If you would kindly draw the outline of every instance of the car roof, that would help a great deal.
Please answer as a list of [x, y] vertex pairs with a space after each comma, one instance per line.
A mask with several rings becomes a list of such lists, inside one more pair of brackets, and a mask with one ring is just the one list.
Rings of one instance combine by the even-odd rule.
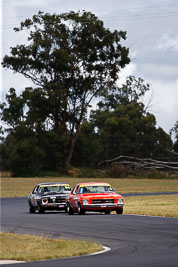
[[101, 185], [110, 186], [110, 184], [106, 182], [83, 182], [85, 183], [80, 183], [77, 185], [87, 186], [92, 185], [90, 186], [95, 185]]
[[50, 185], [59, 184], [63, 185], [64, 183], [64, 185], [69, 183], [63, 182], [50, 182], [48, 183], [41, 183], [37, 185]]

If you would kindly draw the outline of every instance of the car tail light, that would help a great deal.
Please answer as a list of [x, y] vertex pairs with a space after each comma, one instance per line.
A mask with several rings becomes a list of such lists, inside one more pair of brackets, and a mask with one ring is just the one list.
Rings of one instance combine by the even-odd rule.
[[42, 204], [44, 204], [44, 205], [48, 203], [48, 199], [47, 198], [43, 198], [42, 200]]

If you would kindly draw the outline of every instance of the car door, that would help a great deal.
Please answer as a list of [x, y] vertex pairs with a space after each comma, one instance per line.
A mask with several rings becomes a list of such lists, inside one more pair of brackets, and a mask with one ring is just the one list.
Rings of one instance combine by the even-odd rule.
[[72, 206], [74, 194], [73, 192], [75, 191], [76, 187], [75, 185], [68, 197], [68, 202], [70, 205], [71, 206]]
[[35, 207], [37, 206], [37, 198], [39, 186], [38, 184], [33, 190], [30, 196], [30, 200], [31, 204]]
[[78, 205], [78, 198], [77, 191], [79, 187], [79, 185], [78, 185], [75, 187], [74, 188], [71, 194], [71, 199], [70, 197], [71, 201], [70, 199], [70, 205], [71, 205], [73, 209], [77, 209]]

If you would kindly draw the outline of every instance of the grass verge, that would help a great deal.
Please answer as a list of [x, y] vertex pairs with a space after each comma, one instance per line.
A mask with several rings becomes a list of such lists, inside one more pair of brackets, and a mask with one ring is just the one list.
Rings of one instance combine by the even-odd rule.
[[137, 214], [144, 215], [159, 216], [174, 217], [178, 217], [178, 195], [163, 195], [159, 196], [147, 196], [129, 197], [125, 198], [124, 213], [125, 214]]
[[55, 239], [51, 239], [44, 237], [40, 237], [28, 235], [20, 235], [12, 233], [0, 233], [1, 240], [1, 244], [0, 259], [3, 260], [13, 260], [30, 261], [34, 261], [50, 259], [69, 257], [74, 256], [78, 256], [92, 253], [103, 250], [102, 246], [100, 244], [92, 242], [72, 240]]
[[112, 185], [116, 192], [121, 194], [125, 193], [154, 192], [178, 192], [178, 179], [138, 179], [118, 178], [120, 179], [112, 178], [68, 178], [64, 177], [64, 178], [58, 177], [60, 178], [43, 177], [45, 178], [1, 178], [1, 197], [18, 197], [23, 196], [27, 197], [35, 186], [37, 184], [43, 182], [65, 182], [69, 183], [72, 187], [76, 184], [82, 182], [87, 182], [91, 181], [98, 182], [108, 182]]

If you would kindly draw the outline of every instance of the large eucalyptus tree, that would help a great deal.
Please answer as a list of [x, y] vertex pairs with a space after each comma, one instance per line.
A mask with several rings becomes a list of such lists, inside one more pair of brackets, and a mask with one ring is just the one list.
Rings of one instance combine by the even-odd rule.
[[[119, 76], [120, 69], [125, 67], [130, 61], [128, 56], [129, 50], [122, 45], [122, 41], [126, 39], [126, 32], [116, 30], [112, 31], [104, 27], [103, 22], [90, 12], [83, 11], [81, 12], [72, 12], [60, 14], [51, 14], [40, 12], [31, 19], [26, 19], [18, 28], [14, 28], [15, 32], [24, 31], [28, 31], [28, 43], [11, 48], [11, 55], [6, 55], [3, 59], [2, 64], [4, 68], [12, 70], [17, 73], [20, 73], [33, 82], [37, 88], [24, 91], [27, 107], [26, 112], [26, 119], [31, 114], [35, 113], [42, 117], [38, 120], [43, 120], [44, 124], [50, 121], [52, 128], [59, 136], [67, 139], [67, 145], [64, 149], [65, 159], [65, 166], [69, 166], [71, 159], [75, 143], [78, 137], [80, 126], [93, 99], [101, 94], [105, 90], [110, 90], [114, 87]], [[38, 97], [32, 97], [32, 96], [38, 93]]]

